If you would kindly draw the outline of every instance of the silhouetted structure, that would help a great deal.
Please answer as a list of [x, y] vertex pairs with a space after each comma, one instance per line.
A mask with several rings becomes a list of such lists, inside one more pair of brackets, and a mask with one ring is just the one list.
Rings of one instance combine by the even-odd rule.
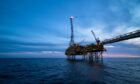
[[73, 24], [73, 18], [71, 15], [70, 19], [71, 27], [71, 38], [69, 47], [66, 49], [65, 53], [67, 56], [69, 60], [75, 60], [75, 56], [78, 55], [82, 55], [85, 61], [86, 59], [88, 62], [103, 63], [103, 52], [107, 50], [104, 48], [105, 43], [106, 44], [108, 44], [121, 41], [130, 39], [140, 37], [140, 30], [137, 30], [126, 34], [120, 35], [116, 37], [109, 39], [107, 39], [101, 42], [99, 38], [96, 38], [96, 36], [94, 32], [92, 31], [91, 31], [95, 39], [96, 43], [97, 44], [92, 44], [94, 43], [87, 45], [84, 46], [77, 43], [74, 43], [74, 39]]

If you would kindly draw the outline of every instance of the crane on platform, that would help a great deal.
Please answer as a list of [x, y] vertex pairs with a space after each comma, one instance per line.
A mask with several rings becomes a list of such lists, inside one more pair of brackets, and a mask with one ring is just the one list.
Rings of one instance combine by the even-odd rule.
[[91, 30], [92, 34], [93, 35], [96, 42], [98, 45], [100, 43], [100, 39], [98, 38], [96, 38], [96, 36], [94, 32], [92, 31], [94, 30]]
[[73, 60], [75, 60], [75, 56], [78, 55], [82, 55], [84, 58], [85, 59], [89, 60], [91, 62], [103, 62], [103, 55], [102, 55], [104, 51], [106, 51], [106, 49], [104, 47], [104, 45], [113, 43], [126, 40], [140, 37], [140, 29], [135, 31], [134, 31], [124, 34], [108, 39], [106, 39], [102, 41], [100, 41], [100, 39], [96, 37], [95, 33], [94, 33], [92, 29], [91, 31], [92, 35], [93, 35], [96, 42], [96, 44], [91, 43], [93, 44], [83, 45], [78, 44], [80, 43], [75, 43], [74, 40], [73, 24], [73, 18], [75, 17], [71, 16], [70, 18], [71, 30], [71, 38], [69, 46], [66, 50], [65, 53], [67, 55], [68, 59]]

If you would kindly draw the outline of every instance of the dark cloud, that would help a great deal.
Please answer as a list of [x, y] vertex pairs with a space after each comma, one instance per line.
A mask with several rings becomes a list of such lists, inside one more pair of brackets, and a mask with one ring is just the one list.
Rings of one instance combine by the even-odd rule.
[[5, 39], [1, 39], [0, 44], [1, 48], [0, 46], [0, 52], [9, 52], [24, 51], [53, 51], [57, 50], [60, 51], [64, 50], [64, 48], [68, 45], [63, 43], [62, 44], [56, 43], [48, 43], [34, 42], [26, 42], [13, 40]]

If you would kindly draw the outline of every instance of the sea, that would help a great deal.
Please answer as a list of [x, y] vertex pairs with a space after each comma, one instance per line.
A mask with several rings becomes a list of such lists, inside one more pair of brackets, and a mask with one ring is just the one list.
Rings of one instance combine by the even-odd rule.
[[1, 58], [0, 61], [0, 84], [140, 84], [140, 58], [104, 58], [104, 61], [102, 65], [94, 64], [88, 62], [78, 61], [70, 61], [65, 58]]

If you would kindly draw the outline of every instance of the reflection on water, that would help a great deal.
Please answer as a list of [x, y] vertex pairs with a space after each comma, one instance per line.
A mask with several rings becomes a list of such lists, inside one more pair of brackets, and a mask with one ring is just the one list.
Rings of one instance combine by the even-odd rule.
[[49, 59], [0, 59], [0, 84], [16, 84], [14, 83], [21, 84], [28, 84], [26, 83], [33, 84], [113, 84], [140, 84], [140, 59], [129, 58], [125, 58], [121, 59], [117, 58], [112, 59], [110, 58], [104, 60], [104, 65], [96, 64], [91, 64], [87, 62], [83, 62], [81, 61], [75, 62], [69, 61], [65, 59], [53, 59], [47, 58]]

